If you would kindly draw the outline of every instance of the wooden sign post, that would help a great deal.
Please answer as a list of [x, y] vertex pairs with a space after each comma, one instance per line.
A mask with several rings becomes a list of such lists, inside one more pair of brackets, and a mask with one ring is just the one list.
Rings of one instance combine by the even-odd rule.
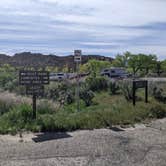
[[145, 102], [148, 103], [148, 81], [144, 80], [134, 80], [133, 83], [133, 104], [135, 107], [136, 103], [136, 90], [140, 88], [145, 88]]
[[21, 85], [25, 85], [26, 87], [26, 93], [27, 95], [31, 95], [33, 96], [32, 98], [33, 118], [36, 119], [36, 101], [37, 97], [42, 96], [43, 96], [44, 92], [44, 85], [49, 84], [49, 72], [45, 71], [27, 71], [21, 70], [19, 73], [19, 84]]

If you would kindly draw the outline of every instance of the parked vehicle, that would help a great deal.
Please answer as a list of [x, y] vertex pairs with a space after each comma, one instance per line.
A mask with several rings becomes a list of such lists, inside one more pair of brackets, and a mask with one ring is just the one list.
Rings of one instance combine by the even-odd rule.
[[58, 81], [63, 80], [67, 78], [67, 74], [65, 73], [50, 73], [50, 80], [53, 81]]
[[128, 72], [127, 74], [127, 71], [123, 68], [119, 68], [114, 67], [110, 68], [102, 70], [101, 75], [103, 76], [107, 76], [111, 78], [128, 78], [130, 76]]
[[[50, 81], [60, 81], [66, 79], [70, 79], [70, 80], [74, 79], [78, 77], [77, 74], [78, 73], [50, 73]], [[81, 73], [80, 75], [79, 73], [79, 78], [84, 77], [89, 75], [89, 73]]]

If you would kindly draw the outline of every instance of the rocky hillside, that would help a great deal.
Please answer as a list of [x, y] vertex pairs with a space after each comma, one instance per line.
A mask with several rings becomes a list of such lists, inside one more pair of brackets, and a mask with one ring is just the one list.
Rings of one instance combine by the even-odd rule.
[[[5, 64], [9, 64], [16, 67], [36, 67], [55, 66], [60, 67], [67, 66], [71, 68], [72, 68], [76, 65], [74, 63], [74, 59], [73, 55], [65, 56], [47, 55], [45, 55], [38, 53], [23, 52], [23, 53], [16, 54], [13, 56], [9, 56], [2, 54], [0, 54], [0, 65]], [[108, 61], [112, 61], [113, 59], [109, 57], [106, 57], [98, 55], [83, 55], [82, 58], [82, 63], [86, 63], [89, 59], [94, 59]]]

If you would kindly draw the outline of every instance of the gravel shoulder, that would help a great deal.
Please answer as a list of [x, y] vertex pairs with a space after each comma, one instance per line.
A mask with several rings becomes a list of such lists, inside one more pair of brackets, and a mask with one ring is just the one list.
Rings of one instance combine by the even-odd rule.
[[0, 135], [0, 166], [59, 166], [127, 166], [166, 166], [166, 119], [162, 119], [153, 122], [147, 126], [142, 125], [138, 125], [134, 128], [120, 129], [112, 128], [114, 129], [98, 129], [89, 131], [89, 130], [71, 132], [63, 133], [34, 133], [24, 134], [21, 142], [19, 136]]

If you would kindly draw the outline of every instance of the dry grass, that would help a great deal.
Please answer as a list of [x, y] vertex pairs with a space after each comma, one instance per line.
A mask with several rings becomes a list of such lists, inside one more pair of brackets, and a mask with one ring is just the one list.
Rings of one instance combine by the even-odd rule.
[[0, 92], [0, 102], [3, 102], [7, 104], [12, 105], [25, 104], [23, 103], [30, 104], [31, 103], [31, 99], [27, 97], [19, 96], [13, 93], [7, 92], [9, 91], [3, 91], [5, 92], [1, 91]]
[[[15, 93], [11, 93], [7, 91], [0, 91], [0, 108], [1, 112], [4, 112], [12, 107], [13, 107], [24, 104], [31, 105], [32, 105], [32, 99], [33, 98], [24, 96], [13, 94]], [[46, 109], [46, 110], [50, 109], [56, 111], [60, 108], [59, 107], [58, 103], [54, 102], [51, 100], [42, 99], [38, 99], [37, 102], [37, 107], [41, 109]], [[5, 109], [4, 111], [2, 110]]]

